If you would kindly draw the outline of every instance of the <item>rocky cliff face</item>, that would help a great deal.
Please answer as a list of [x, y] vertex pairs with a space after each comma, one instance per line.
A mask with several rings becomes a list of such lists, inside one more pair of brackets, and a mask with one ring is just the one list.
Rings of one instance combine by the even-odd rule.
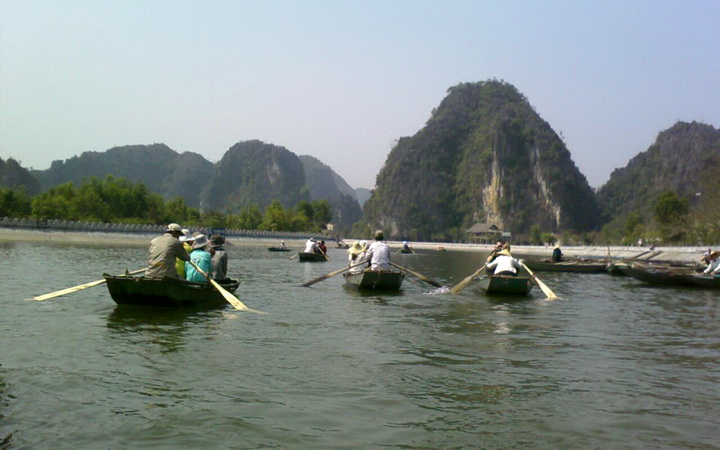
[[496, 81], [461, 84], [449, 89], [449, 94], [433, 112], [425, 127], [412, 137], [400, 139], [377, 178], [376, 188], [364, 208], [371, 226], [383, 228], [392, 236], [416, 239], [443, 239], [462, 235], [462, 231], [476, 222], [487, 222], [517, 234], [528, 233], [531, 226], [538, 225], [542, 231], [572, 230], [579, 231], [592, 229], [599, 224], [599, 211], [592, 191], [583, 175], [579, 172], [563, 142], [552, 129], [532, 108], [525, 97], [509, 84]]
[[354, 189], [348, 185], [346, 181], [330, 168], [319, 160], [309, 155], [301, 155], [299, 158], [303, 165], [305, 180], [310, 192], [311, 201], [327, 199], [333, 209], [333, 224], [342, 227], [348, 227], [362, 218], [362, 210], [358, 202]]
[[647, 218], [651, 217], [658, 196], [662, 191], [672, 190], [681, 197], [689, 199], [692, 203], [702, 195], [708, 181], [705, 174], [720, 167], [720, 131], [709, 125], [697, 123], [679, 122], [670, 128], [658, 134], [656, 141], [645, 151], [632, 158], [626, 167], [613, 171], [608, 182], [598, 191], [598, 200], [607, 219], [619, 219], [634, 211]]
[[262, 210], [275, 199], [280, 200], [284, 207], [293, 207], [300, 201], [310, 201], [309, 191], [306, 186], [303, 166], [297, 155], [282, 147], [253, 140], [239, 143], [230, 148], [216, 166], [203, 198], [203, 207], [223, 212], [238, 212], [248, 205], [257, 204]]
[[15, 160], [11, 158], [5, 161], [0, 158], [0, 187], [3, 187], [16, 190], [24, 190], [26, 194], [31, 196], [37, 194], [40, 190], [40, 186], [38, 180], [32, 175], [30, 171], [24, 168]]

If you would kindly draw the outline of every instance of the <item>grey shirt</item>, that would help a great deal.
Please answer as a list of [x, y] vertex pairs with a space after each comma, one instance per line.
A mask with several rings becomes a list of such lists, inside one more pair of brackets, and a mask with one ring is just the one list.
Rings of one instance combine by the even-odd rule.
[[178, 275], [175, 263], [176, 257], [186, 262], [190, 259], [189, 255], [180, 241], [169, 233], [167, 233], [155, 238], [151, 241], [149, 251], [148, 268], [146, 271], [146, 277], [178, 277]]
[[212, 258], [213, 272], [213, 278], [217, 280], [222, 280], [227, 278], [227, 270], [228, 256], [225, 250], [221, 247], [215, 247], [214, 250], [214, 254]]

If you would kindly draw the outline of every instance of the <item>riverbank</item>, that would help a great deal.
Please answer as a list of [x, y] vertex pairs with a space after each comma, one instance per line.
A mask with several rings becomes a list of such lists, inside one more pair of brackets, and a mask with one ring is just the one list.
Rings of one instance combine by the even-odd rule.
[[[8, 228], [0, 228], [0, 242], [21, 242], [64, 243], [109, 246], [145, 246], [159, 233], [127, 233], [35, 230]], [[619, 259], [633, 258], [661, 262], [698, 262], [706, 248], [696, 247], [657, 247], [652, 250], [646, 247], [611, 246], [607, 247], [593, 246], [573, 246], [561, 248], [566, 258]], [[300, 251], [304, 248], [305, 238], [300, 239], [273, 237], [244, 237], [229, 236], [227, 240], [227, 246], [249, 247], [278, 246], [282, 239], [291, 250]], [[493, 246], [488, 244], [415, 242], [411, 242], [411, 248], [420, 251], [469, 251], [489, 253]], [[524, 246], [518, 245], [511, 248], [517, 257], [551, 257], [553, 246]], [[387, 241], [391, 248], [400, 249], [403, 243], [396, 241]], [[332, 241], [328, 241], [328, 247], [333, 248], [336, 244]], [[351, 244], [354, 239], [346, 239], [342, 242]]]

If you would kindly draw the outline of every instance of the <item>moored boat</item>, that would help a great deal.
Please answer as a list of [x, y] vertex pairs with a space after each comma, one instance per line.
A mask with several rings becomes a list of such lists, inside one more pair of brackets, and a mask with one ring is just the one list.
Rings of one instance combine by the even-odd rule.
[[531, 277], [519, 275], [518, 276], [498, 275], [489, 275], [481, 279], [478, 282], [480, 288], [487, 294], [503, 294], [524, 295], [528, 295], [532, 289], [534, 283]]
[[607, 262], [594, 260], [570, 260], [557, 262], [547, 259], [541, 260], [524, 260], [525, 264], [533, 271], [575, 272], [576, 273], [601, 273], [607, 271]]
[[697, 274], [694, 269], [685, 267], [643, 265], [634, 263], [626, 267], [618, 267], [626, 275], [649, 284], [655, 285], [694, 286], [699, 286], [693, 279], [693, 275]]
[[328, 261], [327, 256], [321, 253], [307, 252], [299, 252], [299, 261], [304, 262], [324, 262]]
[[707, 288], [720, 289], [720, 275], [694, 274], [690, 276], [692, 282], [701, 287]]
[[[135, 305], [159, 307], [179, 307], [183, 308], [196, 307], [214, 307], [228, 305], [227, 301], [217, 289], [208, 283], [192, 282], [175, 278], [158, 278], [136, 277], [123, 275], [119, 276], [104, 274], [108, 289], [113, 300], [119, 305]], [[218, 280], [218, 284], [231, 293], [238, 289], [240, 282], [229, 278], [228, 280]]]
[[345, 273], [344, 277], [347, 284], [361, 290], [375, 290], [396, 291], [400, 289], [405, 276], [402, 272], [390, 271], [377, 271], [368, 270], [358, 273]]

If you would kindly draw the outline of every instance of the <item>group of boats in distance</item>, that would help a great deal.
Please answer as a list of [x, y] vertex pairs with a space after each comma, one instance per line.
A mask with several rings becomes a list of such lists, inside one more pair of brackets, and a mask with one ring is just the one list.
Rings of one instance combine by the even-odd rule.
[[[530, 259], [521, 261], [523, 268], [516, 276], [496, 275], [486, 270], [484, 266], [451, 289], [449, 293], [457, 293], [472, 283], [478, 289], [489, 295], [495, 294], [523, 296], [529, 295], [535, 285], [539, 286], [549, 299], [554, 295], [534, 272], [569, 272], [587, 274], [605, 273], [631, 277], [649, 285], [720, 289], [720, 275], [706, 275], [702, 273], [704, 266], [698, 263], [661, 262], [633, 259], [586, 259], [576, 258], [557, 262], [549, 259]], [[119, 305], [137, 305], [163, 307], [217, 307], [229, 303], [239, 309], [232, 294], [238, 289], [240, 282], [234, 279], [212, 280], [208, 283], [199, 283], [173, 278], [148, 278], [144, 276], [144, 268], [121, 275], [103, 274], [104, 279], [36, 297], [35, 300], [43, 300], [105, 283], [113, 300]], [[390, 263], [398, 270], [374, 271], [358, 265], [362, 270], [347, 266], [303, 284], [309, 286], [323, 280], [342, 273], [347, 286], [362, 291], [399, 291], [406, 276], [411, 275], [436, 287], [443, 287], [443, 285], [398, 264]], [[312, 253], [298, 252], [289, 259], [297, 259], [302, 262], [326, 262], [330, 259], [326, 253]], [[272, 252], [293, 252], [284, 246], [267, 248]], [[244, 307], [238, 299], [237, 303]]]

